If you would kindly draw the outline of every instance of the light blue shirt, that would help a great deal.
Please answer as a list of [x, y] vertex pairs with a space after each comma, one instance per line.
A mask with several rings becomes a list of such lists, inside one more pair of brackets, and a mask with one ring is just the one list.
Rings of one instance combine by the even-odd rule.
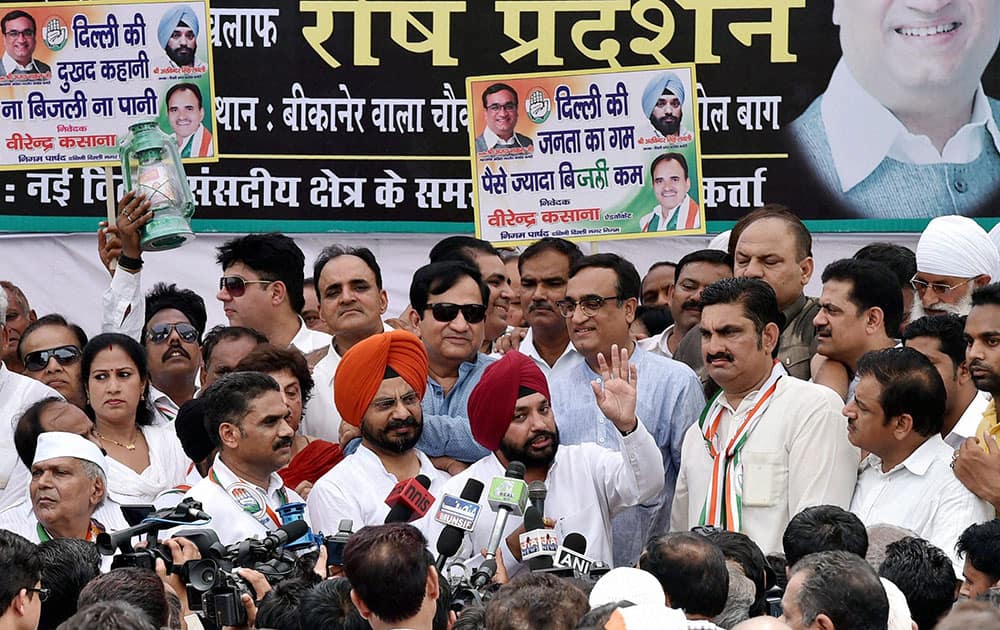
[[[665, 472], [663, 492], [649, 503], [625, 510], [612, 520], [615, 566], [634, 566], [648, 537], [668, 532], [675, 484], [680, 468], [681, 450], [686, 429], [696, 421], [705, 404], [705, 398], [696, 374], [687, 366], [677, 361], [649, 353], [637, 346], [631, 358], [638, 371], [638, 394], [636, 414], [655, 441], [661, 452]], [[585, 361], [571, 371], [550, 379], [550, 391], [561, 443], [567, 445], [591, 442], [612, 450], [619, 450], [621, 442], [620, 433], [614, 423], [607, 419], [597, 405], [589, 382], [600, 379]]]
[[474, 362], [463, 362], [459, 368], [459, 376], [453, 387], [446, 394], [440, 384], [428, 377], [428, 387], [422, 401], [423, 421], [423, 430], [421, 438], [416, 447], [430, 457], [448, 456], [466, 462], [474, 462], [491, 453], [475, 441], [472, 434], [468, 416], [468, 401], [472, 391], [480, 379], [487, 366], [495, 360], [479, 352]]

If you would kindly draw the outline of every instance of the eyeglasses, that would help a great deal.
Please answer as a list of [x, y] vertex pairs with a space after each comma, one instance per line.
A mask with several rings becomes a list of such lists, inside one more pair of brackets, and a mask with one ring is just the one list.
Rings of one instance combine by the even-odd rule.
[[38, 593], [40, 602], [46, 602], [50, 593], [50, 589], [41, 587], [33, 587], [24, 589], [28, 592], [34, 592]]
[[486, 307], [481, 304], [465, 304], [461, 305], [450, 303], [437, 303], [427, 305], [425, 309], [430, 309], [435, 320], [439, 322], [451, 322], [456, 318], [459, 312], [461, 312], [466, 322], [472, 324], [480, 323], [485, 319]]
[[929, 289], [938, 295], [943, 296], [947, 296], [955, 289], [967, 284], [975, 279], [975, 277], [967, 279], [954, 285], [949, 285], [942, 283], [930, 283], [917, 279], [915, 275], [910, 281], [911, 286], [918, 294], [923, 295]]
[[198, 330], [193, 326], [186, 323], [165, 323], [155, 325], [149, 328], [147, 332], [147, 340], [153, 343], [158, 344], [166, 342], [174, 329], [182, 340], [189, 343], [195, 343], [198, 339]]
[[382, 398], [374, 400], [371, 404], [371, 408], [378, 412], [384, 413], [389, 411], [396, 406], [397, 400], [407, 407], [411, 407], [420, 405], [422, 399], [414, 392], [412, 391], [398, 398]]
[[557, 301], [555, 305], [564, 318], [571, 318], [574, 314], [578, 305], [586, 317], [592, 317], [602, 308], [607, 301], [611, 300], [622, 301], [618, 296], [609, 296], [605, 297], [597, 296], [585, 296], [579, 300], [565, 299]]
[[5, 36], [11, 39], [17, 39], [22, 36], [29, 39], [35, 37], [35, 29], [30, 29], [19, 30], [9, 30], [4, 33]]
[[219, 285], [220, 290], [224, 289], [233, 297], [242, 297], [245, 293], [247, 284], [262, 284], [266, 285], [275, 282], [274, 280], [246, 280], [239, 276], [222, 276]]
[[500, 111], [501, 109], [507, 112], [513, 112], [517, 109], [517, 105], [514, 103], [509, 103], [499, 104], [493, 103], [495, 104], [488, 105], [487, 108], [490, 112], [496, 113]]
[[81, 356], [81, 351], [78, 347], [71, 345], [64, 346], [31, 352], [25, 355], [23, 362], [26, 369], [35, 372], [40, 371], [46, 368], [50, 359], [54, 357], [61, 366], [71, 365], [79, 360]]

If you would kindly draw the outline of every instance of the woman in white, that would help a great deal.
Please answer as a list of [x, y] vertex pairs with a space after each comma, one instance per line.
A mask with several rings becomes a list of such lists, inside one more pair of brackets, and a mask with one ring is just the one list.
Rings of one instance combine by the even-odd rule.
[[94, 420], [94, 434], [107, 454], [109, 497], [121, 504], [152, 504], [157, 494], [184, 482], [189, 462], [183, 451], [172, 424], [159, 422], [148, 404], [149, 376], [145, 351], [139, 343], [126, 335], [106, 333], [91, 339], [83, 350], [81, 364], [82, 377], [87, 397], [87, 411]]

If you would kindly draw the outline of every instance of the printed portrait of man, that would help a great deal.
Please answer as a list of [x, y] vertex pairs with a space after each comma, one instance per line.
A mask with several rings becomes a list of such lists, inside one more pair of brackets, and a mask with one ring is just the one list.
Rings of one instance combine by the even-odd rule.
[[27, 79], [39, 74], [50, 73], [50, 66], [41, 61], [34, 58], [37, 39], [37, 28], [35, 18], [23, 10], [14, 10], [5, 14], [0, 20], [4, 41], [4, 53], [0, 61], [0, 76], [7, 80], [17, 80], [20, 74]]
[[519, 102], [517, 92], [510, 86], [503, 83], [495, 83], [483, 90], [482, 99], [486, 128], [483, 133], [475, 138], [475, 151], [479, 153], [493, 150], [510, 149], [527, 149], [533, 145], [532, 138], [514, 131], [518, 121], [518, 108]]
[[953, 214], [993, 214], [987, 206], [1000, 190], [1000, 168], [1000, 102], [985, 95], [981, 79], [1000, 42], [1000, 3], [995, 0], [957, 0], [950, 2], [917, 3], [901, 1], [833, 0], [832, 21], [838, 27], [842, 53], [825, 90], [789, 127], [790, 159], [800, 161], [812, 172], [823, 194], [849, 216], [865, 218], [922, 218]]
[[678, 75], [671, 70], [658, 75], [646, 88], [643, 93], [642, 100], [643, 111], [648, 115], [650, 123], [659, 134], [665, 137], [681, 137], [690, 134], [683, 124], [683, 107], [685, 103], [687, 92], [683, 83]]
[[200, 88], [195, 83], [183, 82], [171, 86], [165, 96], [165, 102], [168, 120], [182, 158], [197, 157], [207, 157], [213, 155], [213, 135], [203, 124], [204, 115], [203, 98]]
[[158, 26], [157, 33], [159, 44], [163, 47], [167, 60], [167, 65], [183, 69], [204, 66], [208, 64], [197, 56], [198, 45], [197, 40], [200, 30], [200, 23], [197, 15], [191, 7], [182, 5], [170, 9], [165, 13]]
[[658, 203], [651, 212], [640, 218], [640, 232], [658, 232], [696, 229], [700, 227], [700, 207], [689, 195], [691, 185], [687, 160], [681, 153], [669, 152], [657, 156], [653, 161], [650, 168], [652, 187]]

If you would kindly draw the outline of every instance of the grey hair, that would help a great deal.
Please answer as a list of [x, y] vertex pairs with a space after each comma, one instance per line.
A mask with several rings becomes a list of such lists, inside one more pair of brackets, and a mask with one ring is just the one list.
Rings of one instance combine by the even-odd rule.
[[749, 619], [749, 610], [756, 598], [756, 585], [744, 573], [742, 567], [734, 561], [726, 560], [726, 567], [729, 574], [729, 589], [725, 609], [711, 621], [722, 628], [730, 628], [743, 621]]
[[885, 559], [887, 547], [892, 543], [907, 537], [920, 538], [919, 534], [908, 529], [889, 524], [879, 523], [867, 527], [869, 542], [868, 550], [865, 559], [877, 573]]
[[82, 460], [81, 458], [80, 463], [82, 469], [89, 479], [93, 479], [100, 478], [104, 489], [104, 497], [102, 497], [102, 503], [108, 492], [108, 483], [106, 475], [103, 469], [97, 464], [88, 460]]
[[6, 291], [0, 289], [0, 328], [5, 327], [6, 323], [6, 316], [7, 310], [9, 306], [8, 300], [6, 295]]

